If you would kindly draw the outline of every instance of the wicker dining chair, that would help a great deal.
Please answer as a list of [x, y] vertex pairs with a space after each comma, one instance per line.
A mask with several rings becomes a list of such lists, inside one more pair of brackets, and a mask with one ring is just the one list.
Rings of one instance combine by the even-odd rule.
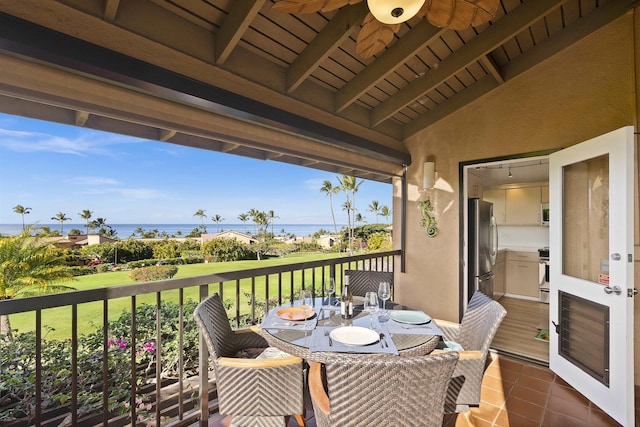
[[309, 386], [314, 408], [316, 422], [318, 427], [339, 426], [343, 427], [376, 426], [403, 426], [440, 427], [443, 421], [446, 390], [458, 358], [457, 352], [447, 352], [443, 354], [411, 357], [366, 358], [362, 360], [351, 358], [343, 358], [338, 355], [324, 365], [316, 362], [311, 363], [309, 378]]
[[345, 270], [344, 275], [349, 277], [349, 288], [352, 294], [358, 296], [365, 296], [366, 292], [378, 292], [379, 283], [384, 281], [390, 283], [391, 289], [391, 299], [393, 299], [393, 272], [392, 272], [357, 270]]
[[456, 343], [451, 347], [460, 353], [460, 359], [455, 369], [447, 394], [446, 412], [466, 412], [470, 406], [478, 406], [480, 402], [481, 384], [486, 366], [486, 362], [491, 343], [499, 327], [507, 312], [500, 304], [477, 290], [469, 302], [460, 324], [434, 319], [442, 331], [445, 342]]
[[214, 367], [219, 405], [219, 412], [223, 415], [231, 415], [231, 426], [238, 427], [243, 426], [280, 427], [286, 425], [286, 417], [294, 415], [299, 425], [304, 427], [303, 390], [303, 362], [301, 358], [292, 356], [273, 358], [251, 358], [233, 357], [241, 353], [267, 347], [266, 341], [258, 334], [250, 330], [235, 331], [231, 329], [226, 311], [218, 294], [213, 294], [201, 302], [194, 311], [194, 317], [207, 345]]

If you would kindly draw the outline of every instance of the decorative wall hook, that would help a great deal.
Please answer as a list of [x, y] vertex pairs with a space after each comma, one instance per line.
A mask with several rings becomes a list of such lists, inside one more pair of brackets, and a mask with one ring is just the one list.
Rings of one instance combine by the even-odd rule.
[[432, 238], [436, 236], [438, 232], [436, 225], [436, 221], [434, 217], [429, 213], [433, 211], [430, 199], [428, 197], [426, 200], [418, 202], [418, 206], [421, 212], [422, 218], [420, 224], [424, 229], [426, 236]]

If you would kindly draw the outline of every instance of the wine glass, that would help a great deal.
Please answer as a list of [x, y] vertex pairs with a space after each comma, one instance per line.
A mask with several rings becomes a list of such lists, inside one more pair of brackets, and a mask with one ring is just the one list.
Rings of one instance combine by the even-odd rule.
[[305, 317], [305, 329], [307, 329], [306, 323], [309, 318], [313, 316], [313, 308], [314, 300], [313, 293], [311, 289], [303, 289], [301, 292], [301, 300], [300, 309], [302, 310]]
[[369, 312], [370, 322], [370, 328], [373, 329], [373, 314], [379, 310], [379, 306], [378, 295], [374, 292], [366, 292], [364, 302], [364, 311]]
[[335, 293], [335, 279], [333, 278], [329, 278], [325, 280], [324, 287], [325, 292], [327, 295], [327, 306], [331, 306], [335, 305], [335, 303], [332, 297]]
[[383, 306], [382, 308], [385, 313], [386, 311], [386, 300], [390, 299], [391, 293], [391, 287], [389, 282], [384, 282], [384, 281], [379, 283], [378, 294], [379, 298], [383, 300]]

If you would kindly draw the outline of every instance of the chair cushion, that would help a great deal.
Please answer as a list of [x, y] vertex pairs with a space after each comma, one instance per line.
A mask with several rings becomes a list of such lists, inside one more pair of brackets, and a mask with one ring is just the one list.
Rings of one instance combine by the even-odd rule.
[[443, 350], [454, 351], [462, 351], [464, 350], [462, 346], [456, 342], [454, 341], [444, 341], [444, 346]]
[[290, 357], [291, 355], [275, 347], [268, 347], [262, 352], [257, 356], [257, 359], [262, 359], [281, 358]]

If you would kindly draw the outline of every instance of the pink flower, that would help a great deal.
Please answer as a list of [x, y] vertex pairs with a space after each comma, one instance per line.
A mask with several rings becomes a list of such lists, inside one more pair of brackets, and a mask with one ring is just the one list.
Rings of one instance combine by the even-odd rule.
[[115, 340], [113, 339], [109, 339], [108, 341], [108, 345], [111, 346], [113, 346], [115, 344]]

